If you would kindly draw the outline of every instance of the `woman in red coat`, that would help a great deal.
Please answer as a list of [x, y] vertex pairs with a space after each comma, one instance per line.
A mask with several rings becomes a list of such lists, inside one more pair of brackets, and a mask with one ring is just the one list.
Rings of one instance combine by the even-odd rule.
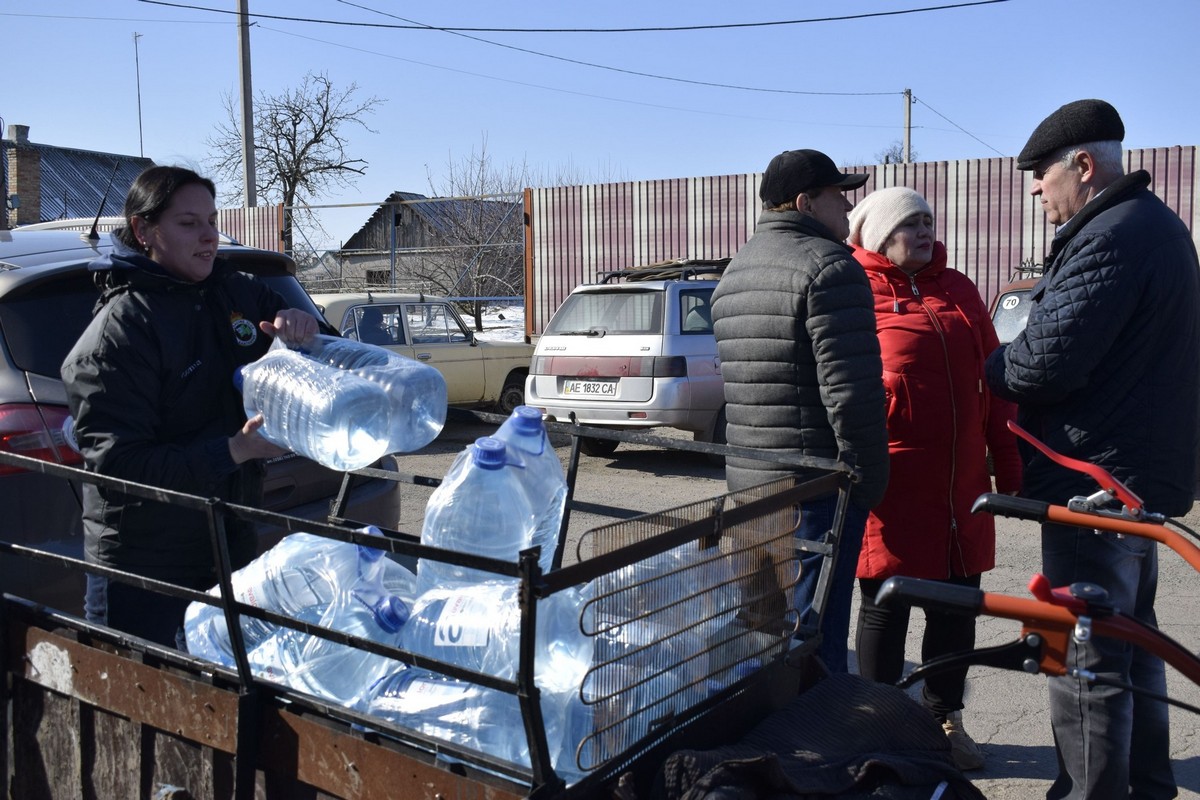
[[[860, 675], [893, 684], [901, 677], [909, 618], [909, 607], [880, 607], [873, 601], [883, 581], [890, 576], [910, 576], [979, 588], [981, 574], [995, 565], [995, 529], [991, 515], [970, 513], [975, 498], [992, 490], [986, 455], [992, 450], [998, 491], [1013, 493], [1020, 487], [1020, 463], [1014, 436], [1005, 428], [1014, 406], [991, 395], [984, 379], [984, 360], [1000, 343], [975, 284], [963, 274], [948, 268], [945, 246], [934, 240], [931, 209], [919, 193], [901, 186], [873, 191], [852, 210], [850, 241], [873, 290], [883, 365], [891, 471], [886, 495], [869, 517], [857, 569], [862, 598], [855, 641]], [[923, 686], [923, 702], [945, 728], [959, 769], [983, 767], [982, 754], [961, 725], [966, 668], [929, 677]], [[927, 610], [921, 659], [973, 649], [975, 637], [974, 617]]]

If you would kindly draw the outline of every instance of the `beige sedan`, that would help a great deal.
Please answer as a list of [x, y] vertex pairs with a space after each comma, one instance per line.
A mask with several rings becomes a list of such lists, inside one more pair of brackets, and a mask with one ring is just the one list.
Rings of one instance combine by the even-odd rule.
[[328, 322], [345, 336], [380, 346], [435, 367], [446, 379], [449, 405], [464, 407], [496, 407], [504, 414], [524, 402], [524, 385], [533, 353], [533, 345], [521, 342], [494, 342], [478, 340], [449, 301], [423, 295], [362, 292], [311, 295]]

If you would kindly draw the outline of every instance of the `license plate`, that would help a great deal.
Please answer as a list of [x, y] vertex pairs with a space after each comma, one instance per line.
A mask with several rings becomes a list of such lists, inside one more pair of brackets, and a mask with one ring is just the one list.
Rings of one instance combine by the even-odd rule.
[[597, 396], [602, 397], [615, 397], [617, 392], [617, 381], [564, 380], [563, 395]]

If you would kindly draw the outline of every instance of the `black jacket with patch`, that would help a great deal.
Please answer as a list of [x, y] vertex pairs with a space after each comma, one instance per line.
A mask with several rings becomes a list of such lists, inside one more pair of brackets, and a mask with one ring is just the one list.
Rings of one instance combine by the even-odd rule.
[[[258, 461], [235, 466], [226, 442], [245, 422], [241, 399], [232, 381], [235, 368], [263, 356], [271, 340], [256, 327], [286, 306], [282, 298], [263, 283], [218, 260], [208, 279], [194, 284], [172, 279], [152, 260], [120, 248], [115, 254], [92, 263], [102, 294], [93, 319], [65, 360], [61, 370], [76, 428], [76, 436], [89, 470], [104, 475], [200, 496], [254, 505], [261, 493], [263, 467]], [[156, 578], [207, 588], [215, 582], [211, 539], [204, 514], [90, 485], [84, 485], [85, 552], [88, 560]], [[227, 534], [235, 566], [254, 556], [252, 526], [233, 523]]]

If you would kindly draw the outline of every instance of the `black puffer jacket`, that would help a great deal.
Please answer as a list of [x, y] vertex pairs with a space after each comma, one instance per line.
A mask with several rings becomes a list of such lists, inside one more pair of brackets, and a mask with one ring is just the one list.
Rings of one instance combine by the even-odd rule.
[[[889, 474], [882, 368], [871, 290], [864, 272], [847, 247], [833, 239], [831, 232], [812, 217], [795, 212], [767, 211], [760, 216], [754, 236], [736, 253], [714, 292], [713, 319], [725, 388], [728, 444], [786, 454], [835, 459], [842, 453], [852, 455], [863, 479], [850, 494], [853, 503], [869, 510], [882, 498]], [[761, 460], [729, 458], [726, 469], [728, 487], [734, 491], [795, 472]]]
[[[1035, 288], [1026, 330], [988, 360], [988, 380], [996, 394], [1019, 403], [1018, 422], [1055, 451], [1103, 467], [1141, 497], [1150, 510], [1173, 515], [1184, 514], [1192, 507], [1200, 429], [1200, 267], [1189, 231], [1177, 216], [1147, 189], [1150, 175], [1143, 170], [1118, 179], [1063, 226], [1054, 239], [1043, 279]], [[1098, 488], [1092, 479], [1058, 466], [1030, 448], [1022, 447], [1025, 466], [1022, 494], [1056, 504]]]
[[[271, 340], [257, 328], [258, 322], [271, 319], [286, 305], [281, 297], [264, 284], [218, 261], [208, 280], [194, 284], [174, 280], [150, 260], [120, 247], [115, 254], [92, 263], [103, 292], [93, 319], [65, 360], [61, 371], [76, 426], [76, 437], [91, 472], [206, 497], [253, 504], [261, 492], [262, 467], [256, 461], [237, 467], [229, 454], [227, 440], [246, 422], [239, 395], [231, 382], [234, 369], [263, 355]], [[211, 541], [204, 515], [90, 485], [84, 487], [85, 550], [88, 560], [153, 577], [205, 588], [215, 582]], [[254, 542], [249, 526], [234, 525], [228, 533], [232, 558], [241, 564], [253, 556]]]

